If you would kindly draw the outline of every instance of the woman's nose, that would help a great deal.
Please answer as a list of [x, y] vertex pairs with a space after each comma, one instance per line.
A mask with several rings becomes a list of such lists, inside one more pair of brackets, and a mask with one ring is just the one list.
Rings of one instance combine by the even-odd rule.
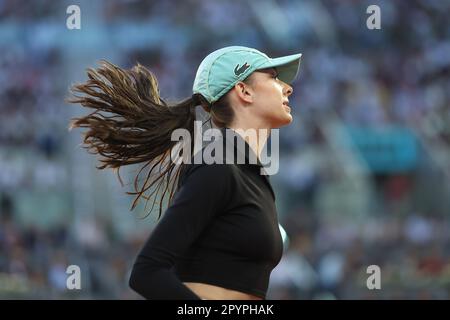
[[284, 90], [284, 92], [286, 96], [290, 96], [293, 92], [293, 90], [292, 86], [289, 86], [291, 85], [285, 83]]

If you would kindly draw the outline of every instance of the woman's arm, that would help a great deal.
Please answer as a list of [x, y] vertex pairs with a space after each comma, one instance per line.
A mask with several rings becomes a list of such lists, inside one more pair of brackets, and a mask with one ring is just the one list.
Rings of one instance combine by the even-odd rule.
[[186, 171], [182, 185], [174, 197], [174, 201], [155, 228], [138, 256], [133, 268], [129, 283], [131, 288], [147, 299], [201, 299], [183, 284], [170, 269], [174, 264], [176, 257], [184, 253], [200, 234], [215, 215], [221, 211], [229, 201], [232, 188], [232, 175], [229, 165], [221, 164], [215, 164], [209, 165], [204, 164], [200, 165], [193, 165]]

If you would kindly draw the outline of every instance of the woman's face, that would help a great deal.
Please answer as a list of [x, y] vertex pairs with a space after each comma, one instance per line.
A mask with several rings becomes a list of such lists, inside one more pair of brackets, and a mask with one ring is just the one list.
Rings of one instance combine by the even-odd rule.
[[293, 119], [290, 110], [288, 97], [292, 94], [293, 90], [291, 86], [277, 78], [277, 72], [275, 68], [269, 68], [256, 71], [250, 75], [249, 84], [253, 90], [253, 104], [255, 107], [252, 111], [257, 118], [268, 124], [269, 128], [278, 128], [291, 123]]

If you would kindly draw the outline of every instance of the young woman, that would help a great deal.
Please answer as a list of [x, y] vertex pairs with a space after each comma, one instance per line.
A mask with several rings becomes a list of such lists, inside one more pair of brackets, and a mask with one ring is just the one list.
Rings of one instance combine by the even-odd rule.
[[[260, 51], [246, 47], [234, 46], [220, 49], [208, 55], [199, 66], [194, 83], [192, 97], [172, 106], [160, 98], [156, 79], [151, 72], [139, 65], [130, 70], [125, 70], [105, 61], [99, 69], [88, 69], [89, 81], [74, 86], [74, 97], [69, 101], [95, 110], [91, 114], [74, 120], [72, 127], [88, 128], [83, 141], [90, 151], [102, 156], [100, 170], [108, 167], [116, 169], [129, 164], [145, 163], [135, 179], [136, 196], [132, 209], [140, 198], [156, 200], [156, 195], [160, 195], [159, 207], [161, 215], [164, 200], [168, 197], [168, 208], [138, 255], [130, 277], [130, 287], [147, 299], [265, 299], [271, 272], [282, 257], [282, 241], [278, 224], [274, 193], [267, 176], [261, 174], [262, 167], [259, 157], [268, 137], [262, 129], [279, 128], [292, 122], [288, 98], [293, 90], [290, 84], [298, 73], [301, 54], [271, 59]], [[172, 131], [181, 128], [187, 129], [194, 139], [195, 106], [201, 106], [208, 112], [215, 126], [220, 128], [224, 137], [231, 132], [233, 139], [225, 138], [225, 154], [244, 154], [244, 162], [220, 161], [210, 164], [203, 163], [177, 164], [171, 161], [171, 153], [177, 142], [171, 139]], [[238, 132], [255, 129], [257, 140], [250, 140]], [[138, 188], [138, 178], [144, 168], [149, 168], [144, 184]], [[239, 139], [245, 146], [244, 150], [235, 147], [236, 143]], [[250, 155], [256, 156], [258, 161], [251, 163]], [[151, 189], [149, 197], [143, 194]]]

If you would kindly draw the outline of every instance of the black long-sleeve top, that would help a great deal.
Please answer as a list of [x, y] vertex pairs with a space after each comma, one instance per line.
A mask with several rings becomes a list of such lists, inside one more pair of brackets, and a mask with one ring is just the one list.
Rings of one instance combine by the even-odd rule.
[[[262, 163], [251, 164], [249, 158], [251, 150], [248, 144], [244, 142], [245, 164], [190, 164], [186, 166], [173, 201], [151, 234], [137, 258], [130, 277], [130, 287], [147, 299], [200, 299], [182, 282], [201, 282], [251, 294], [265, 299], [271, 272], [281, 259], [282, 251], [282, 240], [279, 229], [274, 194], [268, 176], [261, 174]], [[223, 128], [222, 133], [225, 138], [226, 131], [232, 131], [235, 139], [245, 141], [231, 129]], [[235, 158], [242, 150], [236, 142], [233, 146]], [[231, 150], [228, 143], [224, 148], [224, 156]]]

